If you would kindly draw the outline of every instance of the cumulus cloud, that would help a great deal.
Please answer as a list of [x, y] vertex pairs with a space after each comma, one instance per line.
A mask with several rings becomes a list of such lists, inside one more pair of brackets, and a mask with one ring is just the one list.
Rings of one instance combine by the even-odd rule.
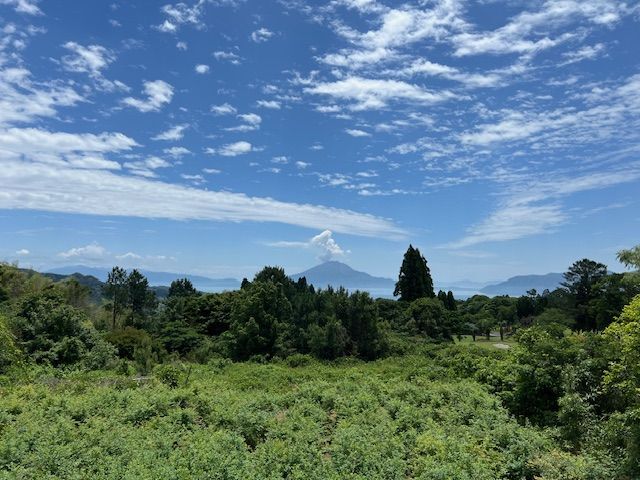
[[5, 5], [12, 6], [17, 12], [26, 14], [31, 15], [41, 15], [42, 12], [37, 5], [40, 2], [37, 0], [0, 0], [0, 5]]
[[242, 58], [234, 52], [228, 51], [215, 51], [213, 54], [214, 58], [219, 61], [226, 61], [234, 65], [240, 65]]
[[244, 123], [238, 126], [226, 128], [226, 131], [240, 132], [244, 132], [251, 131], [259, 129], [262, 121], [262, 119], [259, 115], [252, 113], [247, 114], [240, 114], [236, 116]]
[[345, 100], [352, 103], [348, 106], [354, 111], [380, 109], [386, 107], [390, 101], [405, 102], [411, 102], [428, 105], [456, 98], [456, 94], [447, 90], [433, 91], [426, 90], [420, 86], [397, 80], [364, 78], [356, 76], [351, 76], [332, 82], [319, 82], [309, 87], [305, 87], [305, 92], [317, 95], [322, 95], [338, 100]]
[[190, 126], [187, 124], [177, 125], [172, 127], [165, 131], [151, 138], [154, 140], [175, 141], [182, 139], [184, 136], [184, 131]]
[[365, 131], [358, 129], [345, 129], [345, 132], [349, 135], [353, 137], [369, 137], [372, 135], [371, 134]]
[[349, 251], [346, 251], [339, 246], [333, 237], [333, 231], [326, 229], [317, 235], [311, 238], [307, 241], [280, 241], [267, 243], [268, 246], [283, 248], [299, 248], [312, 249], [319, 252], [318, 259], [322, 261], [331, 261], [344, 256]]
[[260, 100], [256, 102], [257, 106], [264, 108], [271, 109], [280, 110], [281, 106], [280, 102], [273, 100]]
[[228, 144], [227, 144], [215, 150], [218, 155], [227, 156], [233, 157], [251, 152], [253, 148], [252, 144], [246, 141], [240, 141]]
[[156, 80], [154, 81], [144, 81], [143, 88], [147, 97], [143, 99], [128, 97], [123, 100], [123, 104], [135, 108], [144, 113], [154, 111], [159, 111], [163, 105], [171, 102], [174, 92], [173, 86], [162, 80]]
[[32, 122], [38, 118], [53, 117], [57, 114], [58, 108], [74, 106], [79, 103], [85, 101], [84, 97], [77, 93], [73, 88], [56, 83], [44, 84], [40, 83], [36, 85], [31, 80], [31, 73], [25, 68], [5, 68], [0, 71], [0, 126], [20, 122]]
[[274, 34], [275, 33], [271, 31], [266, 28], [263, 27], [257, 30], [256, 30], [251, 33], [251, 38], [254, 42], [258, 43], [262, 43], [268, 41]]
[[227, 115], [234, 114], [237, 112], [236, 108], [231, 105], [227, 103], [223, 103], [225, 104], [218, 105], [214, 105], [210, 107], [211, 112], [215, 114], [216, 115]]
[[20, 249], [15, 252], [17, 256], [28, 256], [30, 253], [31, 252], [27, 249]]
[[207, 65], [203, 64], [199, 64], [195, 66], [195, 69], [196, 73], [201, 74], [206, 74], [210, 71], [210, 67]]
[[65, 259], [85, 259], [92, 260], [101, 259], [105, 257], [108, 251], [102, 246], [95, 242], [94, 243], [81, 247], [75, 247], [63, 252], [59, 252], [58, 256]]

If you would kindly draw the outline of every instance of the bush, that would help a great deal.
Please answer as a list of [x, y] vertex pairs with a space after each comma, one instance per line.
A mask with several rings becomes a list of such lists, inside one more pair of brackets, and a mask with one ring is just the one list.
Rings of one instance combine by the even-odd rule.
[[159, 365], [154, 369], [154, 373], [155, 377], [159, 379], [162, 383], [172, 388], [176, 388], [179, 384], [182, 377], [182, 370], [180, 367], [173, 365], [170, 364], [166, 365]]
[[309, 355], [301, 354], [295, 354], [286, 358], [286, 364], [291, 367], [301, 367], [306, 366], [312, 363], [314, 358]]

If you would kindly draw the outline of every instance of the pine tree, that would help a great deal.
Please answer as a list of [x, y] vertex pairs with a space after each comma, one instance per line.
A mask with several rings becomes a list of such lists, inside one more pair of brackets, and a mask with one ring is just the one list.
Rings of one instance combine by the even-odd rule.
[[426, 259], [422, 256], [419, 250], [410, 245], [404, 256], [398, 279], [394, 292], [394, 296], [400, 295], [400, 300], [410, 302], [419, 298], [428, 297], [432, 298], [435, 297], [433, 283], [427, 263]]

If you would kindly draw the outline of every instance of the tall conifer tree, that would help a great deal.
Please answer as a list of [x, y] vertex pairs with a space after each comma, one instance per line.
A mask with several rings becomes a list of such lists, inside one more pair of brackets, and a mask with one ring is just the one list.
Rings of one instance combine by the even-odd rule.
[[424, 297], [435, 297], [432, 278], [426, 260], [421, 254], [419, 250], [410, 245], [404, 256], [400, 270], [399, 277], [394, 290], [394, 296], [400, 295], [400, 300], [410, 302], [416, 299]]

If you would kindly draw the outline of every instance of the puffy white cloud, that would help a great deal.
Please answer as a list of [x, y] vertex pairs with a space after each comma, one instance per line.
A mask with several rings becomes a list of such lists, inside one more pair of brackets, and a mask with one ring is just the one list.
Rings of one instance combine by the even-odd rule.
[[268, 246], [283, 248], [300, 248], [311, 249], [319, 251], [318, 259], [322, 261], [328, 261], [343, 257], [347, 252], [339, 246], [333, 237], [333, 232], [327, 229], [307, 241], [280, 241], [267, 243]]
[[163, 105], [171, 102], [174, 92], [173, 86], [162, 80], [156, 80], [154, 81], [148, 81], [144, 82], [143, 89], [148, 98], [142, 99], [128, 97], [123, 100], [123, 104], [133, 107], [144, 113], [154, 111], [159, 111]]
[[174, 146], [174, 147], [167, 148], [163, 150], [163, 152], [175, 158], [180, 158], [188, 154], [192, 154], [190, 150], [184, 147], [178, 147]]
[[17, 12], [32, 15], [41, 15], [42, 12], [38, 6], [39, 0], [0, 0], [0, 5], [5, 5], [12, 6]]
[[214, 58], [219, 61], [227, 61], [234, 65], [240, 65], [242, 58], [234, 52], [226, 51], [215, 51], [213, 54]]
[[105, 257], [108, 251], [102, 246], [94, 242], [94, 243], [81, 247], [72, 248], [64, 252], [60, 252], [58, 256], [65, 259], [85, 259], [92, 260], [101, 259]]
[[23, 68], [6, 68], [0, 71], [0, 126], [20, 122], [31, 122], [38, 118], [47, 117], [55, 117], [59, 107], [70, 107], [84, 101], [84, 97], [68, 86], [61, 86], [57, 83], [46, 85], [38, 84], [37, 86], [32, 83], [29, 71]]
[[201, 74], [206, 74], [210, 71], [210, 67], [207, 65], [203, 64], [199, 64], [195, 66], [195, 69], [196, 73]]
[[392, 101], [416, 102], [425, 105], [437, 103], [457, 97], [457, 95], [447, 90], [435, 91], [430, 91], [416, 85], [396, 80], [363, 78], [356, 76], [351, 76], [332, 82], [319, 82], [312, 86], [304, 89], [308, 93], [327, 96], [332, 98], [351, 102], [349, 106], [352, 110], [358, 110], [380, 109], [385, 107]]
[[252, 144], [246, 141], [240, 141], [224, 145], [216, 150], [215, 151], [218, 155], [227, 156], [233, 157], [251, 152], [253, 148]]
[[358, 129], [345, 129], [345, 132], [349, 135], [353, 137], [369, 137], [372, 135], [371, 134], [365, 131]]
[[128, 169], [135, 175], [151, 178], [157, 176], [153, 171], [162, 168], [167, 168], [171, 166], [171, 163], [157, 156], [150, 156], [142, 160], [125, 162], [124, 167]]
[[247, 114], [240, 114], [236, 116], [245, 123], [239, 126], [231, 127], [224, 129], [227, 131], [244, 132], [251, 131], [259, 129], [262, 119], [259, 115], [252, 113]]
[[282, 107], [281, 106], [280, 102], [273, 100], [260, 100], [256, 102], [257, 106], [264, 108], [270, 109], [274, 109], [278, 110]]
[[271, 31], [266, 28], [263, 27], [257, 30], [256, 30], [251, 33], [251, 38], [254, 42], [258, 43], [262, 43], [268, 41], [274, 34], [275, 33]]
[[26, 256], [30, 255], [30, 251], [27, 249], [20, 249], [15, 252], [17, 256]]
[[154, 140], [175, 141], [182, 139], [184, 136], [184, 131], [190, 126], [187, 124], [177, 125], [172, 127], [165, 131], [151, 138]]
[[234, 114], [237, 112], [236, 108], [231, 105], [227, 103], [223, 103], [225, 104], [211, 106], [210, 111], [216, 115], [227, 115]]
[[562, 1], [548, 0], [543, 2], [537, 11], [525, 11], [515, 16], [505, 25], [493, 31], [477, 33], [473, 32], [462, 32], [452, 37], [452, 41], [456, 48], [454, 55], [461, 56], [484, 54], [533, 53], [550, 48], [575, 37], [574, 33], [564, 33], [553, 37], [551, 32], [566, 25], [580, 21], [585, 21], [592, 24], [608, 26], [616, 22], [623, 16], [630, 13], [634, 10], [622, 2], [612, 2], [605, 0], [566, 0]]

